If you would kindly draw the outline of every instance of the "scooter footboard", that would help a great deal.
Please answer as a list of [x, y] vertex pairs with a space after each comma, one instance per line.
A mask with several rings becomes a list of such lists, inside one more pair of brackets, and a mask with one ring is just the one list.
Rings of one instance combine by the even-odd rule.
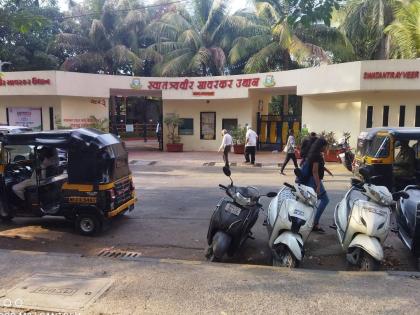
[[378, 239], [363, 234], [359, 234], [354, 237], [348, 248], [357, 247], [362, 249], [365, 251], [375, 259], [378, 261], [382, 261], [384, 257], [384, 254], [382, 246], [379, 241]]
[[273, 244], [275, 245], [278, 244], [283, 244], [287, 246], [290, 250], [297, 260], [301, 261], [303, 258], [304, 251], [303, 250], [303, 241], [300, 235], [298, 234], [293, 233], [289, 231], [284, 231], [286, 232], [281, 233], [275, 240]]

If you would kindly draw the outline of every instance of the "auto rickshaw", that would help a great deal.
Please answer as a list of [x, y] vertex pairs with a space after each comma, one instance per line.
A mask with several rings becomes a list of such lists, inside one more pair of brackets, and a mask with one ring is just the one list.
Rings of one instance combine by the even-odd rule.
[[385, 127], [381, 128], [374, 128], [360, 134], [358, 138], [357, 145], [356, 154], [353, 167], [353, 171], [356, 176], [362, 177], [359, 172], [362, 167], [367, 168], [372, 184], [385, 186], [391, 191], [398, 191], [403, 189], [408, 185], [418, 185], [420, 182], [420, 148], [419, 144], [420, 138], [420, 128], [408, 128], [400, 127], [392, 128]]
[[[0, 135], [1, 148], [0, 161], [0, 218], [4, 220], [10, 220], [14, 217], [27, 217], [62, 216], [74, 222], [77, 231], [83, 235], [93, 235], [100, 232], [105, 222], [116, 216], [133, 209], [136, 199], [131, 173], [128, 164], [128, 154], [123, 145], [116, 136], [93, 129], [66, 130]], [[43, 166], [44, 158], [40, 152], [50, 152], [49, 160], [53, 161], [47, 167]], [[24, 196], [24, 200], [18, 196], [16, 185], [26, 180], [20, 193]]]

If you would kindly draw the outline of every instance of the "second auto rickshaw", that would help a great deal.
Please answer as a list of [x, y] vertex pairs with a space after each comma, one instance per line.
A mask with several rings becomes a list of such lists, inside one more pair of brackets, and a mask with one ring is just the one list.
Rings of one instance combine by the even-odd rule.
[[420, 137], [420, 128], [387, 128], [374, 128], [360, 134], [358, 140], [354, 165], [354, 171], [355, 175], [359, 175], [359, 169], [363, 167], [368, 169], [369, 176], [372, 177], [371, 182], [376, 185], [386, 186], [391, 191], [398, 191], [403, 189], [408, 185], [416, 185], [420, 183], [420, 149], [419, 145]]

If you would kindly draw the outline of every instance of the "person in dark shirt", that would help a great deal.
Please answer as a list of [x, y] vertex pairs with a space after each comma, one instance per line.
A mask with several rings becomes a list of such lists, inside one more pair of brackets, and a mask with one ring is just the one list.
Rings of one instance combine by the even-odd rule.
[[331, 175], [333, 174], [325, 167], [325, 163], [323, 155], [327, 149], [328, 144], [326, 140], [321, 137], [316, 140], [312, 145], [308, 155], [307, 160], [310, 166], [311, 174], [309, 179], [307, 185], [313, 188], [317, 194], [319, 203], [317, 207], [316, 212], [314, 223], [313, 231], [324, 233], [326, 232], [320, 227], [319, 222], [322, 214], [329, 203], [329, 199], [326, 191], [322, 181], [323, 180], [325, 171]]
[[309, 153], [310, 149], [312, 145], [318, 138], [317, 139], [317, 135], [315, 132], [311, 132], [310, 135], [304, 138], [301, 145], [301, 154], [300, 152], [301, 157], [300, 166], [302, 166], [306, 160]]

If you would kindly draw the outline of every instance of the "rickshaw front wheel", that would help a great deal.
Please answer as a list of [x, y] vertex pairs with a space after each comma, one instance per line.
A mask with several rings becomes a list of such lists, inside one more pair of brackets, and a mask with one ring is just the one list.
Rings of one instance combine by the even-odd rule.
[[82, 213], [77, 216], [75, 223], [77, 231], [81, 234], [87, 236], [92, 236], [100, 232], [102, 227], [101, 221], [100, 220], [97, 215], [93, 214]]

